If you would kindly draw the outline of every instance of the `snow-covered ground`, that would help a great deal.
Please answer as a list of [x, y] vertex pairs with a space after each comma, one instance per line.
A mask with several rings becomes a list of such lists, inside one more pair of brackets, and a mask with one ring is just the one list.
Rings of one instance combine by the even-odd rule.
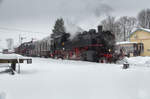
[[[12, 75], [6, 74], [0, 74], [0, 99], [150, 99], [150, 66], [149, 68], [150, 62], [150, 57], [135, 57], [127, 59], [131, 64], [136, 63], [142, 65], [140, 66], [133, 65], [128, 69], [122, 69], [122, 65], [94, 63], [77, 61], [61, 60], [48, 59], [40, 58], [33, 58], [33, 64], [21, 64], [21, 74]], [[147, 64], [146, 66], [142, 64]]]

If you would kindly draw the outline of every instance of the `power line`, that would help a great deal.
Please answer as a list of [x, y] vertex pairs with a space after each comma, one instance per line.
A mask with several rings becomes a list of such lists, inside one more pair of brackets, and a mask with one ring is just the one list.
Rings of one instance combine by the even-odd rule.
[[[29, 38], [39, 38], [37, 37], [39, 35], [39, 37], [44, 36], [43, 38], [48, 36], [48, 35], [50, 35], [50, 33], [44, 33], [44, 32], [34, 32], [34, 31], [30, 31], [30, 30], [17, 29], [17, 28], [7, 28], [7, 27], [0, 27], [0, 33], [12, 33], [13, 34], [13, 32], [18, 32], [17, 35], [21, 36], [21, 37], [25, 37], [29, 39]], [[21, 36], [22, 34], [23, 36]], [[40, 36], [40, 35], [42, 35]], [[19, 38], [20, 39], [20, 37]], [[25, 34], [24, 33], [25, 33]], [[45, 35], [45, 36], [44, 36]], [[19, 42], [20, 42], [20, 41]]]
[[[14, 36], [12, 36], [12, 35], [24, 37], [29, 39], [34, 38], [38, 39], [36, 40], [41, 39], [47, 37], [49, 34], [44, 33], [46, 34], [39, 33], [41, 34], [36, 33], [32, 33], [34, 34], [27, 32], [29, 33], [22, 33], [24, 32], [20, 33], [20, 32], [12, 34], [14, 33], [10, 31], [5, 31], [1, 30], [3, 31], [0, 30], [0, 35], [2, 33], [4, 33], [5, 38], [4, 36], [5, 39], [9, 37], [7, 37], [9, 32], [10, 35], [11, 33], [10, 38], [14, 38]], [[2, 34], [2, 35], [3, 35], [4, 34]], [[5, 37], [5, 35], [6, 35], [6, 36]], [[40, 37], [41, 37], [41, 38], [40, 39]], [[1, 39], [1, 38], [0, 37], [0, 39]], [[16, 39], [16, 38], [15, 37], [15, 39]]]
[[14, 28], [1, 27], [0, 28], [2, 30], [10, 31], [23, 32], [34, 33], [47, 34], [51, 34], [49, 33], [41, 32], [37, 32], [29, 30], [26, 30]]

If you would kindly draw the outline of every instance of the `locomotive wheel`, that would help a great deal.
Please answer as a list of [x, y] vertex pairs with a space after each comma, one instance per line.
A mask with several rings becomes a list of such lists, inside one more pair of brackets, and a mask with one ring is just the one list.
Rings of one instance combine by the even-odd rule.
[[87, 59], [85, 55], [84, 55], [82, 56], [81, 57], [82, 62], [83, 61], [87, 61]]
[[87, 61], [86, 57], [81, 57], [82, 62], [83, 61]]

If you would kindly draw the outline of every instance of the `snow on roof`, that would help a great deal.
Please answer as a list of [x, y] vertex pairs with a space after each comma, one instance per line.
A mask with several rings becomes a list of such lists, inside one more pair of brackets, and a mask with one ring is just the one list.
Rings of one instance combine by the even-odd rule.
[[131, 33], [129, 37], [133, 36], [131, 35], [138, 31], [142, 31], [149, 32], [150, 34], [150, 29], [142, 28], [137, 28], [135, 29], [134, 29]]
[[4, 54], [0, 53], [0, 59], [19, 59], [17, 58], [22, 59], [26, 59], [28, 58], [17, 54]]
[[150, 29], [142, 28], [140, 29], [143, 30], [147, 32], [150, 32]]
[[134, 32], [135, 32], [139, 30], [144, 30], [142, 31], [150, 32], [150, 29], [142, 28], [138, 28], [133, 31]]
[[133, 42], [126, 41], [122, 42], [117, 42], [116, 45], [123, 44], [131, 44], [136, 43], [138, 42]]

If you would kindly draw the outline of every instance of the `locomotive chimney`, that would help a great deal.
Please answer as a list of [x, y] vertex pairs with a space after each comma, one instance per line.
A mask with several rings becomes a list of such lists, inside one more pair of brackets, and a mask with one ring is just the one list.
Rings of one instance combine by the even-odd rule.
[[98, 33], [102, 33], [102, 27], [103, 29], [102, 25], [99, 25], [98, 28]]

